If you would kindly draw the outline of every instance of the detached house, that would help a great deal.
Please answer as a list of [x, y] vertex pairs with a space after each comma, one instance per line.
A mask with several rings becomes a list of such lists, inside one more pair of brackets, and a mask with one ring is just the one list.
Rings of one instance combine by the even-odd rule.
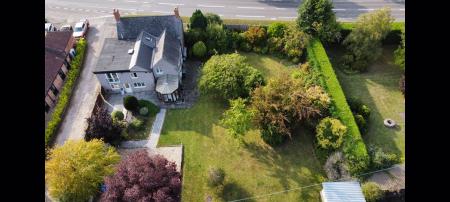
[[57, 98], [66, 78], [67, 73], [70, 69], [70, 62], [75, 53], [73, 49], [74, 41], [72, 34], [72, 31], [63, 31], [61, 32], [46, 32], [45, 35], [45, 111], [46, 121], [49, 111], [56, 105]]
[[124, 94], [136, 92], [144, 92], [155, 93], [161, 101], [168, 102], [175, 102], [181, 98], [180, 86], [181, 87], [183, 63], [186, 56], [186, 51], [184, 46], [183, 29], [183, 25], [176, 7], [174, 15], [160, 16], [120, 17], [118, 10], [114, 10], [114, 16], [116, 20], [117, 32], [117, 38], [106, 38], [96, 67], [94, 73], [104, 90], [109, 93], [120, 93]]

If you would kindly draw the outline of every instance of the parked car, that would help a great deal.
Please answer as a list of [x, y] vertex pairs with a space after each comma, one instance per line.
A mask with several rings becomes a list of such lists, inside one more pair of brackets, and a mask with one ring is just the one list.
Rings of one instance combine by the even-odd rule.
[[89, 27], [89, 23], [87, 19], [82, 19], [82, 20], [75, 24], [74, 29], [73, 36], [74, 38], [78, 38], [85, 37], [86, 34]]
[[57, 28], [51, 23], [45, 23], [45, 31], [50, 32], [57, 31]]
[[63, 25], [60, 29], [60, 31], [73, 31], [73, 29], [71, 25]]

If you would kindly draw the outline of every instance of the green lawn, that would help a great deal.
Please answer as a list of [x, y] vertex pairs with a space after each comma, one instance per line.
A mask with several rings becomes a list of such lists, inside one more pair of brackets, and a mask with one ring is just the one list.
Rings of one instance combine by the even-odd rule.
[[[327, 48], [327, 53], [330, 58], [339, 80], [347, 97], [352, 96], [359, 98], [371, 108], [372, 112], [369, 121], [369, 130], [367, 134], [362, 136], [366, 144], [374, 144], [381, 147], [386, 150], [400, 154], [404, 157], [405, 153], [405, 101], [398, 84], [402, 74], [401, 70], [393, 64], [393, 52], [397, 46], [384, 46], [383, 54], [378, 61], [373, 64], [369, 69], [367, 73], [348, 75], [339, 70], [337, 60], [343, 53], [342, 47], [333, 47]], [[384, 118], [390, 118], [396, 121], [400, 126], [396, 129], [392, 129], [386, 128], [383, 124]]]
[[[231, 200], [259, 195], [320, 183], [324, 178], [322, 167], [315, 156], [310, 132], [300, 129], [295, 132], [292, 140], [283, 145], [276, 148], [272, 148], [263, 142], [259, 135], [259, 130], [252, 130], [245, 136], [243, 145], [233, 138], [218, 123], [227, 103], [202, 95], [192, 108], [180, 110], [171, 110], [167, 112], [166, 118], [159, 142], [159, 146], [178, 144], [184, 144], [183, 187], [182, 197], [184, 201], [204, 201], [208, 194], [213, 196], [213, 190], [207, 186], [207, 172], [210, 166], [222, 167], [226, 172], [224, 192], [223, 197], [214, 197], [214, 201]], [[307, 188], [254, 200], [255, 201], [319, 201], [321, 186]], [[266, 77], [272, 77], [277, 75], [281, 72], [287, 72], [292, 71], [273, 58], [250, 53], [246, 53], [249, 62], [256, 68], [260, 69]]]

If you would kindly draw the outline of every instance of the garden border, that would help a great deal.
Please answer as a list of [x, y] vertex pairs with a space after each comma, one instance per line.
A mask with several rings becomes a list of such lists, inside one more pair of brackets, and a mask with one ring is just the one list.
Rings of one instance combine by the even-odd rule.
[[78, 53], [75, 57], [70, 63], [71, 68], [70, 69], [65, 83], [58, 98], [57, 104], [56, 105], [45, 130], [45, 148], [52, 144], [55, 138], [55, 134], [59, 129], [63, 118], [67, 109], [70, 104], [70, 100], [72, 95], [72, 92], [76, 85], [82, 69], [88, 44], [86, 39], [81, 39], [77, 44], [76, 48], [76, 52]]
[[327, 91], [332, 99], [332, 102], [330, 110], [333, 117], [339, 118], [348, 129], [348, 133], [344, 139], [343, 148], [344, 153], [349, 162], [350, 168], [350, 172], [353, 174], [357, 174], [363, 172], [367, 167], [369, 162], [369, 158], [366, 147], [352, 113], [348, 104], [346, 98], [324, 48], [319, 39], [312, 39], [307, 47], [307, 57], [313, 68], [321, 73], [321, 78], [320, 83]]

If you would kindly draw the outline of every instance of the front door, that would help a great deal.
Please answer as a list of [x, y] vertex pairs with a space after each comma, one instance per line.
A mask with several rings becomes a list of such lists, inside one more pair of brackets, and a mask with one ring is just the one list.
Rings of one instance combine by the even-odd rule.
[[125, 92], [128, 93], [132, 93], [132, 89], [130, 85], [128, 84], [130, 83], [124, 83]]

